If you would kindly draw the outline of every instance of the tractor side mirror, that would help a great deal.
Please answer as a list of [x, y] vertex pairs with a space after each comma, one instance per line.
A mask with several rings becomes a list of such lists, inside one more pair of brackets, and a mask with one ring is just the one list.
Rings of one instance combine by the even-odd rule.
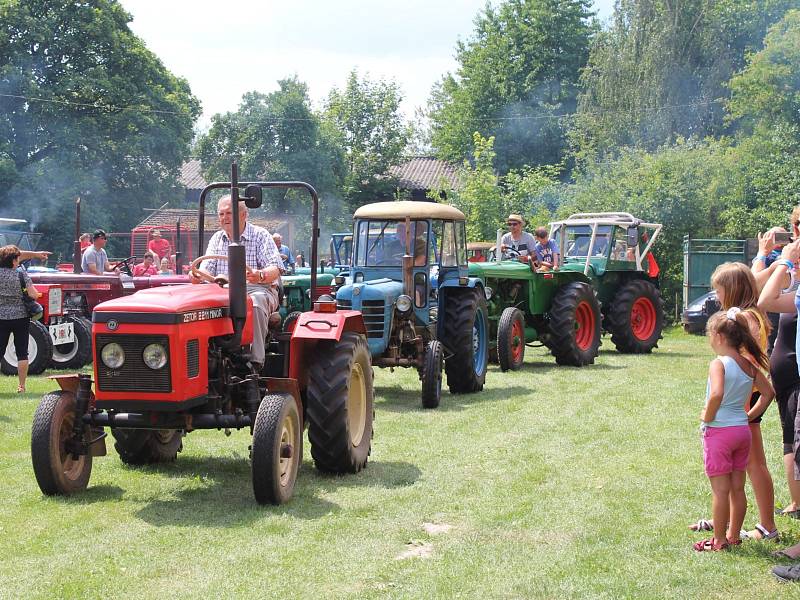
[[639, 241], [639, 236], [638, 227], [634, 226], [627, 229], [627, 246], [630, 248], [637, 246]]
[[250, 209], [255, 209], [261, 207], [263, 201], [262, 196], [262, 188], [258, 185], [248, 185], [245, 189], [243, 198], [247, 207]]

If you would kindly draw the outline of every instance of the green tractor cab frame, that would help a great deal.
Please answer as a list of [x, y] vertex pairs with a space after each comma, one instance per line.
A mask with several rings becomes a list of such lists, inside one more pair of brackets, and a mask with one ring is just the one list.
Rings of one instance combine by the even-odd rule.
[[479, 279], [469, 276], [466, 252], [465, 215], [453, 206], [427, 202], [401, 201], [373, 203], [361, 207], [354, 213], [353, 255], [348, 276], [336, 292], [337, 305], [342, 309], [361, 310], [364, 316], [373, 364], [385, 368], [404, 367], [417, 369], [421, 380], [423, 408], [435, 408], [440, 404], [443, 362], [450, 393], [469, 393], [481, 390], [485, 380], [488, 357], [488, 318], [483, 284]]

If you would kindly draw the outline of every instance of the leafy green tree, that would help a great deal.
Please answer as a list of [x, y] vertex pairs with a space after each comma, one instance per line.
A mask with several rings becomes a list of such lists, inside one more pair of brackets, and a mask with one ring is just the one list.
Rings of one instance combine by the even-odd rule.
[[458, 162], [469, 156], [475, 131], [495, 138], [496, 166], [501, 173], [528, 165], [561, 164], [566, 149], [565, 126], [561, 116], [575, 111], [579, 72], [587, 61], [590, 41], [595, 31], [589, 0], [507, 0], [496, 8], [488, 4], [475, 20], [475, 31], [472, 38], [457, 45], [456, 56], [459, 66], [456, 74], [447, 74], [433, 89], [429, 103], [432, 144], [442, 158]]
[[726, 85], [733, 74], [744, 66], [747, 54], [759, 49], [768, 26], [778, 20], [797, 0], [762, 0], [758, 2], [743, 0], [621, 0], [617, 3], [611, 28], [597, 37], [593, 45], [589, 63], [582, 76], [583, 91], [571, 135], [576, 154], [580, 158], [617, 152], [620, 147], [633, 146], [654, 150], [679, 138], [719, 135], [724, 132], [724, 108], [721, 100], [729, 95]]
[[141, 208], [163, 203], [163, 198], [174, 186], [179, 166], [187, 156], [194, 122], [200, 109], [185, 80], [173, 76], [129, 29], [130, 16], [117, 1], [101, 0], [53, 2], [46, 0], [0, 0], [0, 129], [0, 209], [30, 220], [58, 250], [72, 238], [72, 229], [64, 226], [64, 213], [69, 214], [75, 195], [82, 195], [92, 210], [85, 214], [85, 228], [99, 225], [111, 230], [127, 230], [141, 218]]
[[373, 82], [366, 76], [360, 80], [355, 70], [350, 73], [344, 90], [333, 88], [329, 94], [322, 117], [327, 134], [344, 153], [346, 169], [342, 185], [342, 193], [351, 211], [364, 203], [391, 196], [396, 186], [396, 181], [386, 175], [390, 167], [399, 163], [410, 139], [411, 131], [400, 113], [401, 91], [395, 83], [382, 81]]

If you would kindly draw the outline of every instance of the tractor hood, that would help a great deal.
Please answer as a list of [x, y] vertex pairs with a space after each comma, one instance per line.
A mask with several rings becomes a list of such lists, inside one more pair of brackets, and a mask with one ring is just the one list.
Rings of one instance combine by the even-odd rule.
[[468, 264], [469, 274], [470, 277], [476, 277], [484, 279], [488, 277], [495, 278], [506, 278], [521, 279], [532, 276], [533, 272], [527, 264], [511, 260], [496, 262], [473, 262]]
[[229, 302], [228, 289], [215, 285], [191, 285], [163, 287], [143, 290], [131, 295], [107, 301], [96, 306], [93, 313], [93, 322], [104, 320], [103, 313], [157, 313], [186, 314], [209, 309], [214, 310], [214, 314], [220, 316], [227, 315]]
[[394, 310], [394, 305], [397, 297], [403, 293], [403, 283], [387, 278], [381, 278], [364, 282], [350, 283], [339, 288], [336, 294], [337, 305], [342, 309], [360, 310], [363, 314], [370, 351], [373, 356], [378, 356], [382, 354], [388, 344]]

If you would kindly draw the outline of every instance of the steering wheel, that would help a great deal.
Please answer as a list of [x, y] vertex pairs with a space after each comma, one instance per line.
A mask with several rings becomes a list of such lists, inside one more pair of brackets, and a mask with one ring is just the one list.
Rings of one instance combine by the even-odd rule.
[[502, 251], [501, 258], [503, 260], [516, 260], [521, 256], [521, 252], [509, 247]]
[[136, 256], [131, 256], [127, 258], [120, 261], [113, 265], [113, 269], [118, 269], [125, 272], [128, 275], [132, 277], [133, 273], [131, 267], [131, 262], [135, 260]]
[[[217, 283], [221, 288], [228, 284], [228, 278], [223, 275], [213, 276], [199, 269], [199, 264], [206, 259], [228, 260], [227, 255], [203, 255], [195, 259], [190, 266], [190, 270], [192, 277], [212, 283]], [[250, 273], [254, 271], [248, 266], [246, 266], [247, 272]]]

